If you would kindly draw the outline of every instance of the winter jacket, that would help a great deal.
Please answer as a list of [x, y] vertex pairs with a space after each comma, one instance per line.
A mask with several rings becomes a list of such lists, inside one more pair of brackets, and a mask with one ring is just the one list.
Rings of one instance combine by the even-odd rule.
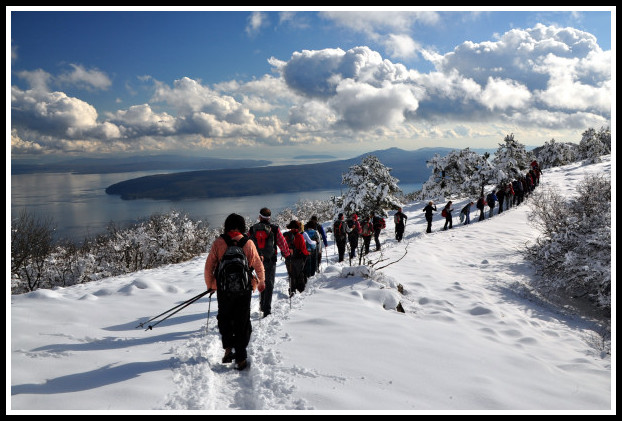
[[301, 255], [308, 256], [309, 254], [308, 249], [307, 251], [306, 241], [302, 234], [296, 229], [292, 229], [284, 233], [284, 237], [287, 237], [293, 235], [293, 243], [294, 249], [290, 248], [290, 257], [293, 257]]
[[[214, 273], [221, 259], [228, 248], [227, 244], [223, 238], [219, 237], [214, 241], [207, 257], [204, 269], [204, 279], [208, 289], [217, 290], [217, 282]], [[243, 248], [250, 267], [254, 269], [256, 274], [253, 278], [253, 291], [260, 284], [265, 282], [265, 273], [263, 264], [253, 241], [248, 240]], [[237, 231], [231, 231], [225, 234], [234, 240], [242, 239], [243, 235]]]
[[433, 215], [432, 211], [437, 211], [437, 209], [435, 205], [431, 205], [429, 204], [424, 207], [423, 212], [427, 213], [426, 214], [425, 216], [427, 219], [431, 219]]

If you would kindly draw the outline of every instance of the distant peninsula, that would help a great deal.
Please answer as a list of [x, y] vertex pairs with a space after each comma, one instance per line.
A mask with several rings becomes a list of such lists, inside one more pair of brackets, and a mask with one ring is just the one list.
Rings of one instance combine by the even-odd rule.
[[321, 163], [298, 165], [269, 166], [246, 168], [194, 171], [146, 176], [127, 180], [113, 184], [106, 189], [107, 194], [118, 195], [125, 200], [141, 199], [176, 200], [199, 198], [231, 197], [335, 189], [343, 188], [342, 175], [348, 172], [350, 167], [360, 163], [362, 158], [367, 155], [375, 155], [386, 166], [392, 169], [391, 174], [402, 183], [421, 183], [429, 178], [430, 170], [425, 163], [436, 153], [446, 154], [451, 148], [428, 148], [411, 151], [394, 148], [367, 153], [354, 158]]

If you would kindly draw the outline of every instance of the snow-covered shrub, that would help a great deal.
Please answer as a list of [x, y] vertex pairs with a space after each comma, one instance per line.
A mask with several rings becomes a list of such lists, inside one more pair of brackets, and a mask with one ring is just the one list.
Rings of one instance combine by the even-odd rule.
[[528, 259], [533, 263], [539, 275], [534, 282], [534, 287], [546, 296], [553, 299], [564, 297], [589, 302], [609, 313], [611, 309], [611, 179], [601, 175], [587, 176], [577, 188], [578, 196], [567, 201], [555, 192], [550, 191], [534, 194], [530, 205], [532, 209], [530, 217], [543, 235], [527, 248]]
[[[216, 236], [214, 231], [200, 221], [193, 220], [180, 211], [172, 211], [166, 214], [154, 214], [145, 220], [123, 229], [114, 224], [109, 225], [107, 234], [100, 234], [93, 238], [87, 238], [80, 247], [68, 241], [60, 242], [52, 247], [48, 245], [45, 253], [37, 252], [37, 258], [21, 259], [17, 248], [23, 242], [16, 236], [11, 246], [16, 248], [12, 254], [14, 258], [24, 261], [19, 265], [15, 260], [15, 270], [12, 269], [12, 293], [22, 293], [41, 288], [52, 288], [58, 286], [68, 286], [112, 276], [184, 261], [205, 252]], [[27, 233], [23, 228], [28, 218], [21, 222], [16, 221], [14, 225], [15, 233]]]
[[287, 208], [281, 211], [276, 217], [272, 218], [271, 222], [277, 224], [283, 230], [286, 225], [292, 220], [298, 220], [304, 224], [309, 221], [311, 217], [315, 215], [320, 223], [332, 220], [334, 213], [335, 203], [333, 199], [329, 200], [313, 200], [301, 199], [295, 203], [293, 208]]

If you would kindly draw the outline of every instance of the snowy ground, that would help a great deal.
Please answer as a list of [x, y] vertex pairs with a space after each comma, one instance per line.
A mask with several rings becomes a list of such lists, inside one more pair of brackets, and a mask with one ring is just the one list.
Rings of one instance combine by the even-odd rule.
[[[369, 254], [374, 268], [336, 263], [334, 244], [328, 244], [329, 264], [322, 264], [322, 272], [310, 280], [306, 291], [288, 299], [285, 264], [279, 261], [272, 316], [260, 319], [258, 294], [253, 294], [252, 313], [253, 332], [249, 349], [250, 370], [239, 372], [219, 362], [223, 354], [216, 322], [217, 297], [203, 298], [149, 331], [136, 325], [206, 290], [203, 278], [204, 255], [192, 261], [62, 289], [44, 290], [7, 298], [7, 330], [7, 412], [14, 414], [72, 410], [130, 412], [209, 410], [313, 411], [317, 413], [344, 411], [456, 412], [615, 413], [615, 364], [599, 343], [598, 327], [590, 321], [560, 313], [530, 297], [521, 286], [535, 274], [522, 257], [521, 247], [538, 235], [527, 219], [529, 208], [525, 204], [478, 223], [476, 209], [472, 214], [473, 224], [463, 227], [455, 217], [453, 230], [442, 231], [441, 205], [431, 233], [426, 235], [422, 201], [403, 207], [409, 217], [403, 242], [395, 242], [391, 222], [381, 236], [383, 250]], [[566, 195], [574, 195], [574, 186], [588, 173], [612, 172], [610, 160], [591, 166], [576, 164], [545, 171], [539, 189], [551, 187]], [[458, 211], [467, 199], [453, 203]], [[394, 310], [400, 302], [406, 313]]]

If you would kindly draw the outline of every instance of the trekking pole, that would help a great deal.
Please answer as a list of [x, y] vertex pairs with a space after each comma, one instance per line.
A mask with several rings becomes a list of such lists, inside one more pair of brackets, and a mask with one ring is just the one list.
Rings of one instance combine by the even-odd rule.
[[185, 305], [174, 312], [170, 314], [166, 317], [158, 321], [152, 325], [149, 325], [145, 330], [150, 330], [157, 325], [170, 317], [178, 312], [182, 310], [186, 307], [190, 305], [199, 299], [204, 295], [207, 294], [207, 290], [205, 293], [201, 294], [201, 296], [194, 299], [186, 304]]
[[180, 308], [152, 325], [149, 325], [146, 330], [150, 330], [157, 325], [170, 317], [201, 298], [209, 292], [206, 291], [181, 304], [145, 322], [139, 324], [137, 327], [143, 327], [145, 323], [147, 323], [179, 307]]
[[209, 295], [208, 312], [206, 326], [206, 333], [208, 333], [209, 323], [210, 312], [211, 304], [211, 298], [213, 294], [213, 290]]
[[147, 323], [158, 318], [163, 315], [172, 311], [188, 303], [192, 304], [191, 303], [202, 297], [209, 292], [207, 291], [204, 292], [190, 299], [185, 301], [170, 309], [146, 321], [141, 323], [134, 328], [142, 327], [141, 328]]

